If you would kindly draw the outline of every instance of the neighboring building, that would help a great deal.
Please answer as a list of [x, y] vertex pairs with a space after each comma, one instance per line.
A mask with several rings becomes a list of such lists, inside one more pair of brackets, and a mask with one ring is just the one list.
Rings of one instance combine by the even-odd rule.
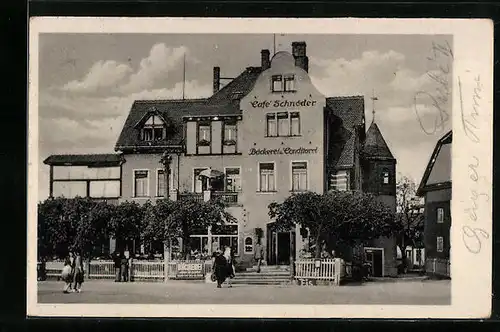
[[[308, 73], [308, 61], [305, 42], [293, 42], [292, 53], [278, 52], [271, 58], [268, 50], [261, 50], [261, 66], [247, 68], [237, 77], [220, 89], [220, 67], [214, 67], [213, 95], [207, 99], [177, 100], [139, 100], [134, 102], [115, 147], [126, 161], [122, 166], [122, 188], [120, 201], [144, 202], [162, 197], [168, 192], [170, 199], [181, 199], [186, 196], [196, 196], [201, 200], [215, 195], [223, 198], [238, 224], [230, 226], [222, 234], [211, 234], [208, 230], [202, 234], [193, 235], [190, 247], [209, 252], [214, 246], [231, 245], [237, 248], [238, 262], [251, 264], [258, 228], [263, 230], [262, 244], [266, 247], [267, 264], [288, 264], [301, 248], [303, 241], [299, 230], [277, 231], [268, 215], [268, 203], [285, 200], [293, 192], [312, 191], [320, 193], [333, 189], [346, 190], [361, 190], [374, 193], [395, 212], [395, 161], [375, 122], [366, 132], [364, 96], [324, 97], [312, 83]], [[372, 244], [378, 275], [395, 275], [396, 247], [393, 239], [382, 239]], [[163, 165], [159, 161], [166, 150], [172, 156], [171, 171], [167, 189]], [[199, 174], [208, 169], [223, 175], [208, 181]]]
[[[124, 160], [120, 154], [89, 154], [87, 155], [52, 155], [44, 160], [44, 164], [50, 165], [49, 181], [49, 197], [64, 197], [68, 198], [83, 197], [89, 197], [93, 199], [105, 201], [110, 204], [117, 204], [122, 192], [122, 167]], [[96, 249], [101, 253], [108, 253], [114, 250], [115, 244], [114, 240], [110, 239], [102, 243], [100, 249]]]
[[417, 192], [417, 195], [425, 198], [425, 209], [424, 213], [425, 217], [424, 235], [425, 253], [427, 259], [443, 259], [449, 262], [451, 245], [450, 241], [452, 188], [451, 183], [451, 162], [452, 132], [450, 131], [438, 141], [428, 164]]

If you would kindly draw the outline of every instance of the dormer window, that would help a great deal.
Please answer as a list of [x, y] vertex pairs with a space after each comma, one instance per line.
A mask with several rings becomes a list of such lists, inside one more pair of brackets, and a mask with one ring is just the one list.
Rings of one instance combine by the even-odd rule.
[[141, 133], [142, 140], [147, 141], [163, 140], [166, 136], [166, 132], [165, 125], [161, 118], [157, 115], [153, 115], [145, 122], [143, 127]]
[[237, 134], [237, 125], [236, 120], [226, 120], [224, 123], [224, 129], [223, 144], [226, 145], [234, 145], [236, 144]]

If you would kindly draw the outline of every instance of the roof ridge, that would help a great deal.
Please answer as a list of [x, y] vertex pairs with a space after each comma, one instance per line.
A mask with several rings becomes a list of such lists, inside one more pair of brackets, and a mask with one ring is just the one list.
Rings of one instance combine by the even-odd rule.
[[191, 99], [142, 99], [134, 100], [134, 103], [160, 103], [173, 102], [184, 103], [200, 101], [206, 101], [209, 99], [207, 98], [193, 98]]
[[364, 100], [364, 95], [350, 95], [348, 96], [338, 96], [326, 97], [327, 101], [329, 99], [333, 100], [346, 99], [354, 99], [363, 98]]

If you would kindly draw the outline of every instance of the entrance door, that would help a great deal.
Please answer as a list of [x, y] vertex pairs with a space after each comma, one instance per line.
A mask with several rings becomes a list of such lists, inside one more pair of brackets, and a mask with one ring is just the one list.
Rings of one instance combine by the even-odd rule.
[[277, 264], [280, 265], [286, 265], [290, 264], [290, 256], [291, 250], [290, 233], [288, 232], [281, 232], [277, 233]]
[[375, 277], [382, 277], [383, 275], [383, 250], [380, 248], [365, 248], [365, 253], [367, 262], [371, 263], [372, 269], [372, 276]]

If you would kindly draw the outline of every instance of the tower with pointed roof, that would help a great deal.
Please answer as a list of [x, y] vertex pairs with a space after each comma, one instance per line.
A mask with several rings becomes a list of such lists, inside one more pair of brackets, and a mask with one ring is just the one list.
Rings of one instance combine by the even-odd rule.
[[[376, 122], [373, 120], [367, 132], [362, 152], [363, 178], [363, 191], [374, 194], [380, 202], [388, 206], [394, 213], [396, 210], [396, 160], [389, 148]], [[385, 276], [397, 274], [397, 252], [395, 238], [381, 238], [374, 240], [373, 247], [378, 248], [384, 248], [384, 252], [383, 268]]]

